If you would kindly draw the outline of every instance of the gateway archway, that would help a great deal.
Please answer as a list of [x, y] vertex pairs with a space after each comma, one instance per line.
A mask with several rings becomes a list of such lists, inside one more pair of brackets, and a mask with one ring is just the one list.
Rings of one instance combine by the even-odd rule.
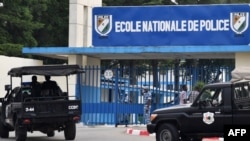
[[[69, 64], [89, 65], [94, 66], [100, 66], [100, 61], [107, 59], [164, 59], [173, 58], [175, 59], [202, 58], [206, 59], [211, 58], [235, 58], [235, 67], [242, 66], [249, 64], [245, 60], [249, 60], [249, 30], [248, 26], [249, 22], [249, 10], [248, 5], [223, 5], [184, 6], [140, 7], [101, 7], [101, 0], [94, 0], [90, 2], [86, 2], [81, 0], [70, 1], [69, 41], [69, 47], [31, 48], [24, 48], [23, 53], [42, 55], [48, 55], [52, 56], [59, 55], [65, 56], [68, 60]], [[86, 96], [91, 99], [91, 90], [96, 90], [99, 95], [103, 93], [97, 87], [101, 87], [101, 79], [97, 79], [101, 72], [100, 70], [95, 73], [92, 71], [83, 80], [88, 86], [90, 91], [86, 91], [81, 94]], [[113, 113], [105, 113], [99, 111], [85, 115], [91, 117], [93, 116], [109, 118], [108, 117], [116, 118]], [[245, 19], [239, 23], [244, 28], [239, 28], [236, 21], [231, 17], [237, 17]], [[117, 86], [112, 89], [115, 90], [115, 95], [118, 95], [118, 88]], [[75, 88], [75, 80], [72, 78], [71, 85]], [[154, 27], [160, 25], [160, 28], [154, 31]], [[219, 13], [215, 16], [208, 11]], [[101, 104], [96, 101], [88, 104], [97, 104]], [[174, 27], [166, 25], [168, 24], [174, 25]], [[95, 120], [102, 121], [104, 118]], [[109, 104], [114, 106], [114, 102]], [[164, 12], [164, 15], [158, 14]], [[90, 84], [99, 84], [96, 86]], [[158, 12], [159, 9], [164, 11]], [[124, 13], [124, 10], [129, 12]], [[130, 26], [131, 28], [125, 27]]]

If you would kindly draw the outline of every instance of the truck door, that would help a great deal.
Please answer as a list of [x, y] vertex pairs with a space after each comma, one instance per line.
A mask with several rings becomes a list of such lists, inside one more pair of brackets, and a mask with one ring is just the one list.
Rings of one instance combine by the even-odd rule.
[[240, 84], [236, 84], [234, 90], [235, 88], [235, 94], [233, 98], [233, 105], [234, 103], [233, 110], [233, 124], [236, 125], [250, 125], [250, 91], [249, 83], [238, 83]]
[[231, 112], [228, 106], [227, 107], [228, 104], [226, 100], [225, 102], [225, 98], [227, 91], [228, 91], [226, 87], [225, 88], [219, 87], [210, 87], [212, 88], [207, 88], [202, 91], [198, 98], [192, 106], [193, 111], [190, 114], [191, 121], [190, 124], [191, 129], [190, 132], [203, 133], [219, 133], [223, 132], [224, 124], [232, 121]]

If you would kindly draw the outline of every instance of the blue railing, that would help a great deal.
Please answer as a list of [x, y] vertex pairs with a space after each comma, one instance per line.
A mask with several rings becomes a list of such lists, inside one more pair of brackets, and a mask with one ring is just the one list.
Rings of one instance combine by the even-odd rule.
[[[171, 106], [179, 103], [176, 103], [176, 96], [179, 92], [179, 86], [184, 84], [188, 86], [188, 90], [191, 91], [193, 86], [198, 81], [202, 81], [206, 83], [211, 83], [218, 80], [223, 81], [229, 81], [231, 77], [231, 72], [234, 67], [221, 67], [210, 69], [205, 67], [195, 68], [190, 68], [184, 67], [179, 69], [178, 77], [175, 77], [174, 68], [166, 67], [163, 69], [158, 69], [156, 74], [154, 77], [150, 67], [143, 70], [135, 67], [133, 75], [125, 72], [132, 72], [127, 70], [124, 68], [112, 68], [113, 75], [110, 79], [106, 79], [104, 75], [105, 68], [96, 67], [92, 66], [93, 67], [85, 67], [86, 72], [83, 78], [82, 89], [81, 93], [83, 114], [82, 115], [82, 122], [85, 124], [124, 124], [124, 117], [128, 117], [129, 124], [143, 124], [143, 98], [141, 95], [141, 87], [144, 85], [148, 85], [152, 93], [152, 111], [159, 108]], [[128, 93], [129, 99], [129, 103], [124, 103], [124, 96], [125, 92]], [[178, 89], [174, 87], [178, 85]], [[175, 84], [177, 80], [178, 84]], [[220, 71], [213, 71], [218, 70]]]

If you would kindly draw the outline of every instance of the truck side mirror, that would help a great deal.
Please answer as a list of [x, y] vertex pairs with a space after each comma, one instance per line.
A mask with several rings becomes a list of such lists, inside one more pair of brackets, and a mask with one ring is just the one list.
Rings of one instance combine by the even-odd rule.
[[7, 91], [11, 90], [11, 85], [5, 85], [5, 90]]

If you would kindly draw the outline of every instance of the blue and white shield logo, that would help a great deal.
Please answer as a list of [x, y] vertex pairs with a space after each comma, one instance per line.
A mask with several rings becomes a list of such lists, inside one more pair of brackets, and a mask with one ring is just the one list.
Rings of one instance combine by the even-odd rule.
[[249, 13], [247, 12], [234, 12], [230, 13], [230, 26], [233, 31], [237, 34], [241, 34], [247, 30], [249, 21]]
[[112, 15], [95, 15], [95, 31], [102, 36], [107, 36], [110, 32], [112, 29]]
[[210, 125], [211, 124], [215, 121], [214, 117], [214, 113], [208, 112], [204, 113], [203, 114], [203, 122]]

